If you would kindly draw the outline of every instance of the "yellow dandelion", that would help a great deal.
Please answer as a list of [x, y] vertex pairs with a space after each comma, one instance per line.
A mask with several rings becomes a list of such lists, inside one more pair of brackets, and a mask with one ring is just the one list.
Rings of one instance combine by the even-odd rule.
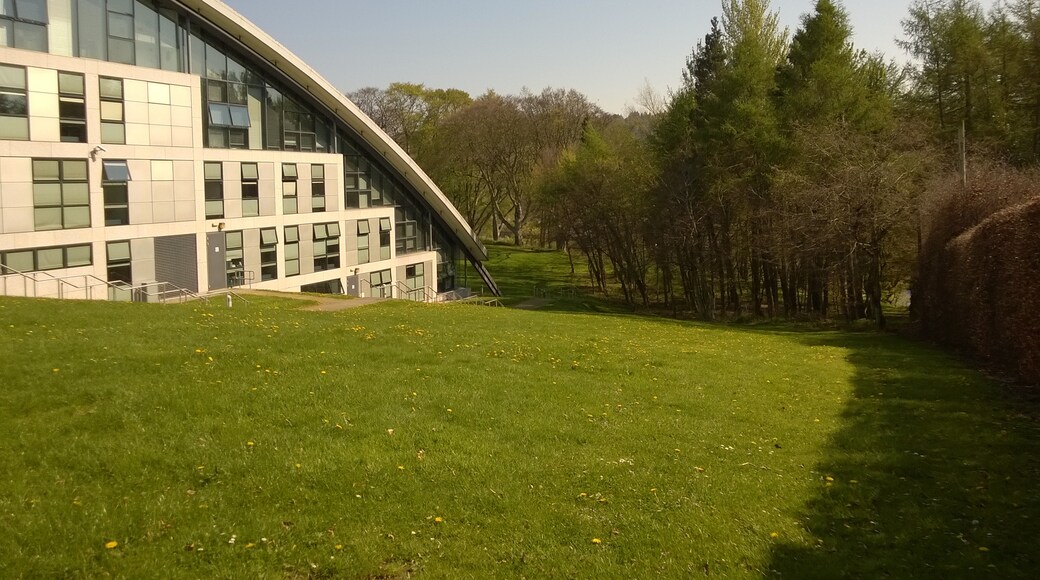
[[252, 441], [247, 441], [246, 445], [248, 446], [246, 447], [252, 447], [254, 446], [254, 442]]
[[772, 532], [770, 535], [770, 537], [774, 539], [778, 538], [779, 535], [778, 532]]
[[106, 543], [105, 546], [106, 549], [113, 549], [117, 547], [119, 545], [117, 541], [113, 540]]
[[321, 369], [320, 374], [324, 375], [328, 373], [326, 372], [328, 371], [322, 370]]
[[338, 550], [342, 550], [343, 546], [342, 544], [337, 544], [336, 546], [335, 544], [335, 549]]
[[442, 517], [438, 516], [434, 518], [434, 522], [439, 524], [444, 522], [444, 520]]
[[594, 538], [591, 540], [592, 544], [598, 545], [602, 543], [602, 540], [599, 538]]
[[403, 470], [406, 468], [402, 465], [398, 465], [397, 468], [399, 470]]

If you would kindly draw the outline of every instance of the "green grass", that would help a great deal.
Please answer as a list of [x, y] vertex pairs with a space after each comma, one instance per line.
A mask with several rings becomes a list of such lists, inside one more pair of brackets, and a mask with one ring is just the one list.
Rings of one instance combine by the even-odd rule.
[[149, 577], [684, 577], [709, 575], [807, 577], [1030, 577], [1040, 565], [1040, 437], [1036, 421], [999, 395], [999, 387], [933, 349], [882, 334], [811, 331], [789, 326], [726, 327], [647, 318], [392, 302], [332, 313], [299, 311], [295, 301], [250, 296], [251, 304], [144, 305], [0, 298], [0, 576]]
[[[611, 302], [596, 294], [591, 285], [584, 256], [578, 249], [573, 250], [570, 259], [564, 251], [543, 249], [519, 248], [513, 245], [488, 243], [489, 260], [487, 266], [503, 295], [502, 302], [507, 305], [514, 306], [530, 302], [531, 297], [537, 298], [532, 305], [540, 310], [560, 312], [618, 312], [623, 308], [619, 302]], [[480, 284], [475, 286], [487, 293], [487, 289]]]

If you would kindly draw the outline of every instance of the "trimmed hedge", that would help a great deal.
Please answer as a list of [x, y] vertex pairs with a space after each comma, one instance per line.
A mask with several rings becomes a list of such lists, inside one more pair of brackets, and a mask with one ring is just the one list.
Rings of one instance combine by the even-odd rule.
[[915, 298], [924, 330], [929, 337], [975, 354], [989, 365], [1003, 370], [1030, 384], [1040, 384], [1040, 198], [994, 213], [977, 225], [945, 243], [926, 244], [922, 252], [920, 285]]

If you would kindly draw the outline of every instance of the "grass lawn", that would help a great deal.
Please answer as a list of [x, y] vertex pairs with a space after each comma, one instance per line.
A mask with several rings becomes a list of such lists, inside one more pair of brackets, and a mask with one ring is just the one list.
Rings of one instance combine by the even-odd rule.
[[0, 300], [0, 577], [542, 577], [750, 576], [815, 577], [1031, 577], [1040, 566], [1040, 432], [1036, 421], [1000, 396], [998, 387], [938, 351], [882, 334], [807, 330], [793, 326], [730, 327], [626, 316], [390, 302], [332, 313], [299, 311], [295, 300], [250, 296], [251, 303], [166, 305]]

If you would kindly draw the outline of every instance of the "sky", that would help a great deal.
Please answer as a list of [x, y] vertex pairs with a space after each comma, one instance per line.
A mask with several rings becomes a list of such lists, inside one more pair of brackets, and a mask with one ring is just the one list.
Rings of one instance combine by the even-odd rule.
[[[547, 87], [576, 89], [607, 112], [623, 114], [636, 107], [637, 95], [647, 84], [661, 95], [679, 85], [686, 58], [709, 29], [711, 17], [722, 15], [720, 0], [368, 0], [225, 0], [230, 6], [287, 47], [345, 93], [367, 86], [384, 88], [393, 82], [421, 83], [430, 88], [458, 88], [476, 97], [490, 89], [503, 94], [516, 94], [525, 88], [538, 92]], [[894, 41], [902, 36], [901, 20], [907, 16], [910, 0], [845, 0], [857, 48], [881, 52], [902, 62], [907, 58]], [[793, 35], [803, 14], [810, 12], [815, 0], [772, 0], [772, 9]]]

